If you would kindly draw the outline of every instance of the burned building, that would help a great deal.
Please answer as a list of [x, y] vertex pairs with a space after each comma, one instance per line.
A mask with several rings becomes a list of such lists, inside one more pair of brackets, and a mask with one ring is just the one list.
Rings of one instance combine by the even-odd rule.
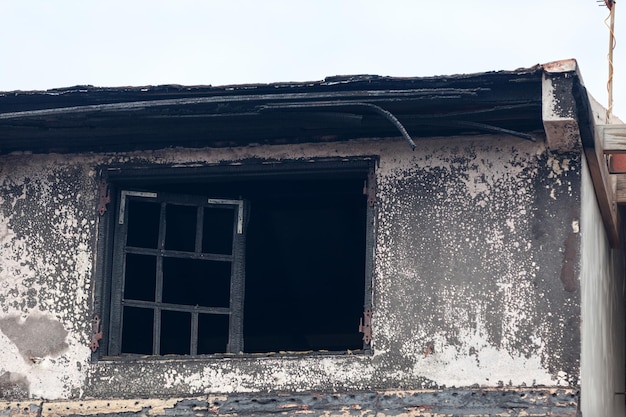
[[320, 82], [230, 86], [115, 88], [79, 87], [38, 92], [13, 92], [0, 95], [0, 398], [0, 413], [8, 415], [253, 415], [271, 414], [354, 415], [617, 415], [624, 412], [623, 260], [619, 183], [609, 170], [604, 142], [613, 131], [600, 108], [587, 94], [575, 61], [563, 61], [520, 70], [421, 78], [396, 78], [364, 75], [330, 77]]

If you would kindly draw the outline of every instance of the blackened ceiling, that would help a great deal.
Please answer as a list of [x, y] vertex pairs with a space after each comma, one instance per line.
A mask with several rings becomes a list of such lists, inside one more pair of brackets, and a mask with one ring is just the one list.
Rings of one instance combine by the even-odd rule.
[[[176, 147], [218, 147], [251, 144], [337, 141], [369, 137], [400, 137], [402, 133], [392, 119], [396, 119], [416, 142], [422, 137], [472, 134], [508, 130], [527, 138], [529, 133], [541, 130], [542, 68], [538, 66], [527, 69], [464, 75], [411, 78], [397, 78], [366, 75], [329, 77], [322, 81], [212, 87], [170, 85], [142, 87], [104, 88], [84, 86], [44, 91], [0, 93], [0, 153], [20, 152], [61, 152], [117, 151]], [[386, 112], [394, 117], [385, 117]]]

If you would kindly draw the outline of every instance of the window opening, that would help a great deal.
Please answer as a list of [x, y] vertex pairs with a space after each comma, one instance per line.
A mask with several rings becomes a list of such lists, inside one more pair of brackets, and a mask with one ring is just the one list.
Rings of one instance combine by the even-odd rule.
[[365, 262], [366, 198], [362, 193], [363, 180], [338, 180], [331, 181], [299, 183], [288, 181], [276, 183], [275, 188], [262, 197], [257, 198], [252, 208], [247, 239], [246, 296], [244, 322], [246, 350], [250, 352], [327, 350], [332, 351], [362, 348], [362, 337], [358, 332], [358, 320], [363, 310]]
[[311, 172], [295, 175], [276, 175], [210, 178], [191, 181], [172, 178], [165, 180], [130, 179], [118, 182], [119, 207], [114, 240], [109, 355], [129, 354], [152, 355], [199, 355], [232, 352], [325, 351], [360, 350], [364, 345], [358, 328], [364, 304], [368, 305], [366, 245], [370, 240], [372, 212], [363, 188], [371, 168], [345, 172]]

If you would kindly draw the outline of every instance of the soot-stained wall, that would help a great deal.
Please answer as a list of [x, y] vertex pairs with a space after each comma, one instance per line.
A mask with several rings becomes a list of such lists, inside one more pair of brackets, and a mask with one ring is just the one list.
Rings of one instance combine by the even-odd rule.
[[[228, 149], [178, 149], [120, 154], [40, 155], [12, 155], [0, 157], [0, 391], [5, 399], [40, 398], [49, 400], [91, 398], [131, 398], [260, 392], [347, 391], [465, 387], [575, 387], [579, 386], [580, 326], [579, 254], [580, 154], [552, 154], [540, 143], [493, 136], [423, 140], [414, 152], [401, 140], [367, 140], [339, 143], [247, 147]], [[377, 157], [373, 283], [373, 340], [371, 353], [344, 355], [247, 356], [200, 360], [138, 360], [130, 362], [91, 359], [89, 344], [96, 292], [95, 267], [99, 263], [98, 237], [98, 170], [109, 165], [150, 165], [179, 166], [240, 163], [249, 160], [309, 160], [368, 155]]]

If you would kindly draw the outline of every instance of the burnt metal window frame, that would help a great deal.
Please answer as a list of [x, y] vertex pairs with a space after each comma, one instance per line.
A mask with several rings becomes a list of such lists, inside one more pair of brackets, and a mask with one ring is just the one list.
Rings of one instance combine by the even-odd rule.
[[[364, 193], [367, 197], [365, 236], [365, 267], [363, 303], [364, 312], [371, 311], [375, 234], [375, 195], [376, 191], [375, 170], [378, 160], [377, 156], [330, 158], [289, 161], [253, 161], [239, 165], [220, 165], [199, 167], [143, 165], [101, 166], [101, 181], [106, 182], [110, 199], [106, 212], [99, 219], [97, 247], [98, 255], [96, 262], [94, 315], [101, 324], [102, 340], [100, 347], [92, 356], [92, 360], [129, 358], [147, 355], [121, 355], [121, 304], [123, 287], [119, 279], [119, 255], [116, 251], [115, 239], [119, 237], [119, 222], [123, 219], [124, 207], [129, 198], [166, 200], [172, 198], [168, 192], [154, 198], [150, 192], [137, 191], [131, 184], [138, 182], [169, 180], [193, 182], [209, 178], [216, 181], [225, 180], [234, 175], [240, 178], [264, 176], [317, 175], [329, 176], [354, 172], [362, 173], [367, 179], [364, 185]], [[237, 312], [243, 310], [243, 293], [245, 285], [244, 264], [243, 260], [233, 263], [231, 290], [231, 305], [229, 309], [215, 310], [209, 308], [205, 311], [231, 314], [227, 355], [242, 353], [243, 342], [242, 327]], [[225, 204], [233, 208], [236, 218], [233, 245], [233, 256], [244, 256], [245, 246], [245, 212], [243, 200], [217, 201], [208, 197], [203, 205]], [[220, 357], [224, 354], [199, 355], [191, 348], [189, 355], [169, 356], [150, 355], [152, 359], [167, 358]], [[160, 304], [156, 299], [153, 306], [157, 310], [161, 307], [187, 311], [196, 307], [180, 307]], [[371, 353], [369, 334], [361, 352]], [[159, 340], [156, 336], [153, 340], [153, 351], [158, 353], [157, 347]], [[142, 301], [129, 304], [144, 305]], [[158, 329], [153, 329], [154, 334], [158, 334]], [[191, 343], [195, 342], [193, 333]], [[323, 352], [329, 354], [342, 352]]]
[[[123, 325], [123, 312], [125, 307], [148, 309], [153, 309], [152, 349], [153, 355], [161, 355], [161, 322], [163, 312], [182, 312], [191, 314], [190, 356], [198, 355], [199, 314], [227, 315], [229, 319], [229, 335], [226, 352], [239, 352], [243, 347], [243, 332], [241, 314], [243, 307], [244, 283], [244, 272], [241, 266], [244, 264], [245, 238], [243, 223], [244, 200], [239, 200], [207, 198], [160, 192], [146, 192], [127, 190], [121, 190], [114, 240], [114, 249], [112, 287], [111, 320], [120, 324], [111, 338], [110, 349], [114, 352], [121, 352]], [[181, 304], [164, 301], [164, 259], [199, 260], [206, 260], [231, 264], [230, 281], [230, 298], [228, 307], [217, 307]], [[128, 215], [126, 207], [132, 200], [152, 202], [160, 206], [157, 248], [133, 247], [126, 242], [128, 234]], [[125, 265], [129, 255], [145, 255], [154, 257], [156, 261], [156, 276], [154, 301], [139, 300], [124, 297]], [[233, 216], [232, 247], [229, 254], [221, 254], [202, 252], [202, 226], [206, 208], [217, 208], [231, 211]], [[174, 205], [196, 208], [196, 227], [193, 251], [174, 250], [166, 248], [167, 207]]]

